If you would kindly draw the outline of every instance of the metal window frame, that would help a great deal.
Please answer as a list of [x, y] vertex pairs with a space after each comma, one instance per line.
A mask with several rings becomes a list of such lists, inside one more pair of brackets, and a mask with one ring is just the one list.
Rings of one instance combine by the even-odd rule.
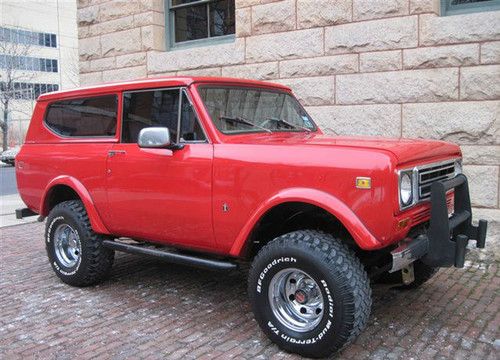
[[[129, 94], [145, 92], [166, 91], [173, 91], [177, 90], [179, 93], [179, 102], [177, 118], [177, 127], [176, 144], [187, 144], [206, 143], [210, 143], [205, 129], [198, 113], [188, 92], [186, 87], [180, 86], [175, 86], [171, 87], [165, 87], [146, 89], [129, 90], [121, 92], [122, 103], [120, 125], [120, 130], [119, 143], [126, 144], [135, 144], [123, 142], [123, 130], [125, 102], [124, 99], [125, 94]], [[181, 118], [183, 94], [185, 94], [195, 114], [197, 121], [205, 136], [205, 140], [187, 141], [185, 140], [181, 141], [180, 136]]]
[[208, 5], [218, 0], [200, 0], [178, 5], [171, 5], [172, 0], [164, 0], [165, 12], [166, 49], [169, 50], [183, 49], [203, 46], [230, 43], [235, 41], [235, 34], [231, 34], [220, 36], [210, 37], [210, 16], [207, 17], [207, 31], [208, 37], [200, 39], [179, 42], [175, 42], [175, 27], [174, 10], [189, 7], [198, 6], [203, 4], [207, 4], [207, 15], [209, 15]]
[[451, 3], [452, 0], [441, 0], [440, 3], [441, 6], [440, 11], [441, 16], [450, 16], [471, 13], [489, 11], [500, 10], [500, 0], [493, 0], [483, 1], [472, 3], [468, 3], [453, 5]]

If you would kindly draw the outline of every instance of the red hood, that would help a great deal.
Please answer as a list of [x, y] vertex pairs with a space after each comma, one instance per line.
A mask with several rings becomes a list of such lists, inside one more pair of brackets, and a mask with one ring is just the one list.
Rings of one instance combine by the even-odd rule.
[[391, 153], [396, 157], [399, 164], [410, 163], [425, 159], [452, 157], [458, 157], [462, 155], [459, 146], [448, 142], [433, 140], [405, 139], [397, 139], [370, 137], [353, 137], [331, 136], [320, 134], [296, 133], [277, 133], [271, 134], [235, 136], [230, 142], [249, 143], [300, 145], [309, 145], [352, 147], [368, 149], [384, 150]]

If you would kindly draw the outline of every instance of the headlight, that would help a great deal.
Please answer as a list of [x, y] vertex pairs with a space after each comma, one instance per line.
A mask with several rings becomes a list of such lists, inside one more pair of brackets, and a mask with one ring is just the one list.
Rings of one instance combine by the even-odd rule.
[[455, 176], [461, 174], [462, 174], [462, 160], [460, 159], [455, 161]]
[[406, 207], [407, 206], [411, 204], [413, 198], [412, 189], [413, 189], [412, 182], [412, 178], [411, 173], [402, 173], [400, 177], [400, 198], [402, 206]]

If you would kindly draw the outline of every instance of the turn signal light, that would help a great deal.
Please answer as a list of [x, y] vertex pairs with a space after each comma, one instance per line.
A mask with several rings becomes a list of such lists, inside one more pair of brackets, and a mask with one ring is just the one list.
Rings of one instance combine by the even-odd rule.
[[363, 189], [371, 189], [371, 178], [367, 177], [357, 177], [356, 180], [356, 188]]
[[409, 218], [405, 218], [405, 219], [399, 221], [398, 224], [398, 229], [403, 229], [407, 227], [409, 223]]

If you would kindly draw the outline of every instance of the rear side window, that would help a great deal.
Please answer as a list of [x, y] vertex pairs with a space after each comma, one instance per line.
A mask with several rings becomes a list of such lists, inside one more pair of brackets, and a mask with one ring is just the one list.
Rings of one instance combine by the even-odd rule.
[[45, 119], [46, 126], [57, 134], [62, 136], [73, 137], [111, 137], [116, 134], [117, 114], [117, 95], [107, 95], [96, 97], [59, 101], [51, 104], [48, 109]]

